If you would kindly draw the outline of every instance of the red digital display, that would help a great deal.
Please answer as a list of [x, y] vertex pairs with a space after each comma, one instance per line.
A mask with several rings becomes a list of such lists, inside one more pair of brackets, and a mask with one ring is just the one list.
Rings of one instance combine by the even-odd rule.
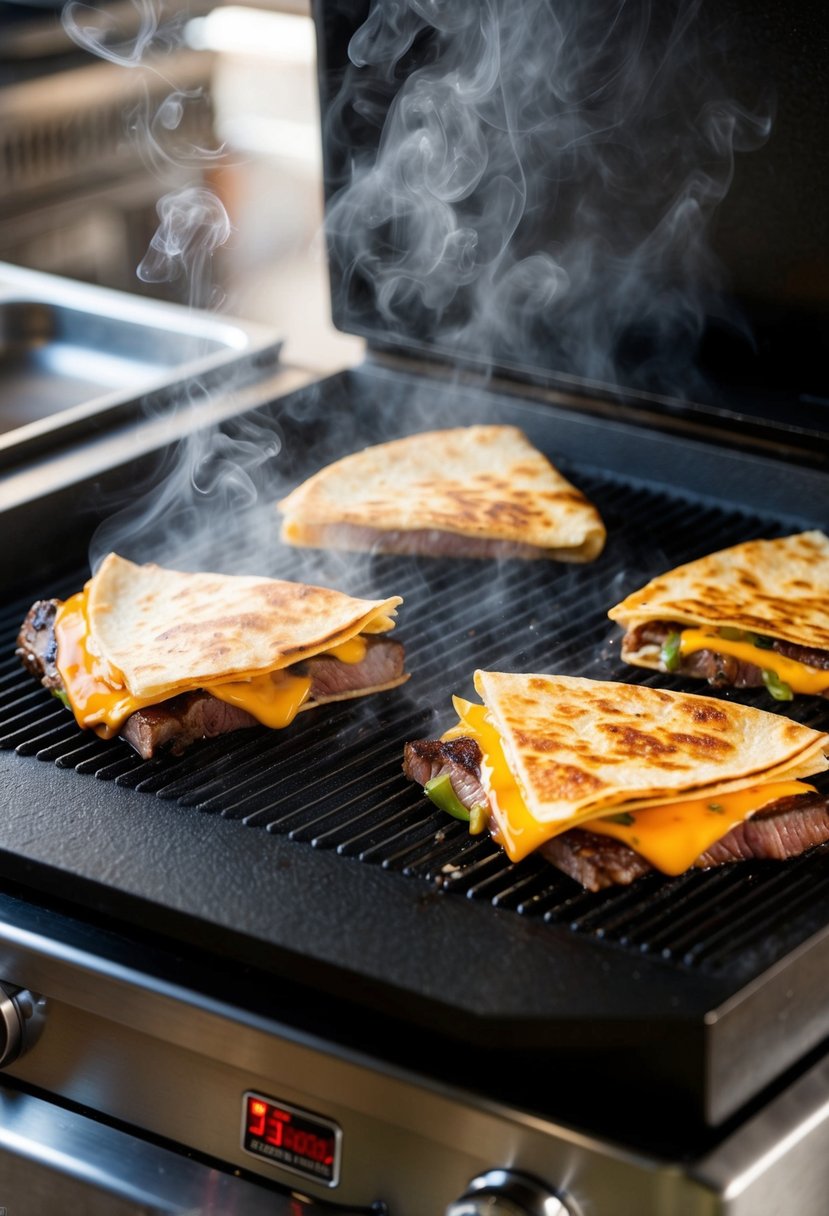
[[256, 1093], [247, 1092], [244, 1099], [243, 1126], [243, 1146], [245, 1150], [272, 1163], [329, 1186], [335, 1186], [338, 1180], [341, 1130], [337, 1124], [291, 1105], [279, 1102]]

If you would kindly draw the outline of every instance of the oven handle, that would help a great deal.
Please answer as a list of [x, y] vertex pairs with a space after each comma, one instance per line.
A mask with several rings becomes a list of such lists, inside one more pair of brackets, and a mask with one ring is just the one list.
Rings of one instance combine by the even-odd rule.
[[29, 1212], [48, 1214], [82, 1212], [90, 1216], [111, 1216], [116, 1209], [119, 1214], [179, 1216], [300, 1216], [353, 1216], [364, 1209], [344, 1208], [268, 1185], [261, 1185], [195, 1160], [22, 1091], [0, 1085], [0, 1205], [11, 1214]]

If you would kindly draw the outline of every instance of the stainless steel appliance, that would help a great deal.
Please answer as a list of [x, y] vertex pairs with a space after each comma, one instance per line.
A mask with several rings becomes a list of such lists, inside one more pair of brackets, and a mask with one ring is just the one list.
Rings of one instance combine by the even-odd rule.
[[[301, 716], [287, 732], [245, 731], [146, 762], [120, 743], [87, 737], [17, 664], [13, 640], [31, 600], [78, 589], [95, 524], [110, 520], [113, 500], [140, 520], [185, 429], [174, 416], [164, 434], [140, 419], [16, 469], [5, 487], [0, 734], [4, 813], [0, 822], [0, 1015], [7, 1039], [0, 1122], [0, 1200], [10, 1211], [215, 1212], [387, 1211], [392, 1216], [493, 1212], [620, 1216], [758, 1216], [825, 1211], [829, 1114], [825, 972], [829, 935], [829, 874], [825, 847], [785, 864], [750, 863], [589, 894], [533, 857], [515, 867], [492, 845], [432, 812], [400, 772], [402, 744], [442, 723], [451, 693], [466, 691], [473, 668], [543, 669], [659, 683], [661, 677], [622, 667], [606, 608], [646, 575], [732, 542], [827, 524], [829, 441], [820, 357], [826, 307], [792, 270], [827, 247], [826, 216], [816, 201], [826, 177], [825, 112], [816, 106], [798, 144], [772, 138], [745, 157], [746, 174], [724, 201], [720, 231], [762, 240], [762, 276], [739, 258], [734, 281], [757, 338], [754, 356], [721, 325], [704, 346], [706, 378], [685, 395], [637, 378], [658, 336], [653, 328], [625, 334], [616, 386], [585, 376], [576, 347], [568, 366], [544, 367], [545, 332], [523, 370], [499, 348], [487, 363], [474, 319], [479, 278], [456, 262], [463, 298], [452, 296], [454, 359], [419, 289], [400, 298], [365, 271], [395, 226], [367, 206], [350, 213], [353, 186], [381, 163], [383, 117], [404, 107], [406, 82], [456, 53], [464, 6], [381, 10], [405, 35], [403, 56], [381, 54], [387, 27], [362, 4], [319, 7], [334, 304], [339, 323], [370, 337], [367, 361], [321, 382], [283, 365], [228, 408], [214, 408], [225, 447], [268, 438], [274, 455], [256, 469], [258, 501], [187, 535], [180, 559], [405, 596], [399, 625], [413, 677], [403, 690]], [[280, 491], [328, 459], [378, 439], [439, 425], [492, 420], [514, 422], [596, 501], [609, 528], [609, 548], [587, 567], [290, 553], [276, 543], [271, 503]], [[799, 5], [797, 23], [780, 16], [752, 29], [751, 71], [780, 80], [775, 129], [785, 132], [808, 102], [820, 14]], [[765, 245], [766, 227], [778, 213], [805, 145], [816, 189], [803, 203], [806, 230]], [[828, 722], [825, 699], [802, 699], [778, 708], [813, 726]], [[355, 251], [347, 215], [367, 217], [369, 238]], [[172, 557], [175, 537], [128, 533], [137, 549], [163, 539]], [[435, 112], [433, 90], [416, 111], [417, 125]], [[126, 473], [150, 492], [122, 493]], [[476, 205], [462, 198], [466, 228], [472, 228]], [[604, 266], [609, 295], [616, 261]]]

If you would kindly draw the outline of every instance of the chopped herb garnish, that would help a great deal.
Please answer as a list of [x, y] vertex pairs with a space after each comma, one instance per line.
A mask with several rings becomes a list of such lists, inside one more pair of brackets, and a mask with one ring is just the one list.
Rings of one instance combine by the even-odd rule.
[[743, 641], [762, 649], [774, 649], [774, 639], [750, 631], [728, 626], [718, 627], [716, 633], [725, 640], [734, 641]]
[[773, 698], [780, 701], [788, 701], [793, 700], [793, 690], [788, 684], [781, 680], [778, 674], [774, 671], [770, 669], [762, 669], [762, 675], [763, 681], [766, 688]]
[[665, 640], [660, 650], [660, 660], [666, 671], [671, 672], [676, 671], [680, 664], [680, 652], [681, 636], [680, 632], [672, 631]]
[[711, 802], [707, 804], [707, 809], [712, 812], [720, 814], [724, 813], [724, 806], [720, 803], [715, 802]]
[[717, 629], [717, 634], [725, 640], [734, 641], [742, 641], [747, 639], [748, 635], [742, 630], [735, 627], [725, 626]]
[[623, 812], [601, 817], [609, 822], [611, 822], [625, 826], [631, 826], [636, 822], [634, 814], [626, 812]]

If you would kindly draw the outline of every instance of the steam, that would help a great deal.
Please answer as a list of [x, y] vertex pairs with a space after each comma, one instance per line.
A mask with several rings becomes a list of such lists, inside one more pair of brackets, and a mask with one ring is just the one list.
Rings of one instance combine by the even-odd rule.
[[330, 244], [345, 309], [369, 327], [376, 312], [390, 332], [414, 334], [446, 355], [568, 372], [584, 381], [686, 395], [693, 387], [693, 357], [709, 316], [740, 328], [741, 316], [725, 300], [723, 271], [708, 242], [709, 225], [733, 178], [735, 154], [762, 144], [770, 129], [768, 102], [758, 114], [727, 95], [722, 82], [727, 45], [720, 31], [703, 26], [701, 0], [666, 0], [658, 5], [630, 0], [527, 0], [518, 8], [507, 0], [463, 4], [432, 0], [403, 0], [395, 4], [375, 2], [349, 47], [350, 66], [332, 116], [329, 136], [347, 144], [353, 131], [376, 137], [376, 156], [353, 161], [331, 212]]
[[[262, 516], [247, 532], [246, 543], [237, 546], [232, 554], [223, 553], [231, 526], [243, 518], [253, 519], [268, 510], [272, 463], [281, 450], [281, 440], [262, 420], [254, 415], [230, 419], [223, 428], [199, 428], [166, 451], [159, 466], [153, 467], [143, 482], [130, 486], [130, 503], [111, 514], [98, 528], [93, 539], [91, 567], [95, 568], [107, 553], [114, 550], [139, 562], [154, 561], [183, 569], [257, 568], [257, 550], [268, 523]], [[192, 392], [187, 406], [196, 412], [207, 403]], [[274, 532], [274, 521], [271, 517], [269, 531]]]
[[187, 284], [187, 301], [193, 307], [217, 307], [221, 300], [212, 293], [210, 271], [213, 253], [229, 239], [231, 227], [226, 210], [217, 196], [205, 188], [192, 186], [165, 195], [157, 205], [160, 222], [148, 250], [137, 269], [138, 278], [149, 283], [171, 282], [183, 278]]
[[[699, 0], [439, 0], [370, 0], [367, 18], [350, 40], [348, 65], [326, 118], [331, 167], [341, 186], [329, 208], [327, 234], [336, 290], [335, 309], [360, 330], [384, 340], [399, 333], [461, 364], [555, 374], [606, 389], [689, 397], [699, 390], [698, 347], [710, 320], [738, 331], [745, 329], [710, 241], [712, 223], [732, 181], [737, 156], [762, 144], [771, 128], [769, 99], [734, 99], [726, 87], [729, 41]], [[225, 521], [268, 511], [265, 551], [272, 545], [278, 439], [270, 422], [260, 419], [184, 439], [146, 487], [131, 487], [129, 507], [114, 514], [93, 540], [95, 557], [114, 547], [141, 560], [204, 559], [186, 538], [226, 534]], [[221, 200], [200, 184], [160, 191], [158, 228], [136, 272], [145, 283], [176, 282], [192, 306], [215, 309], [221, 301], [212, 283], [212, 259], [232, 234]], [[128, 37], [97, 11], [72, 1], [64, 11], [64, 24], [75, 41], [123, 68], [144, 67], [166, 82], [160, 65], [181, 40], [180, 24], [163, 21], [155, 0], [133, 0], [135, 21]], [[132, 128], [155, 172], [196, 165], [222, 156], [182, 137], [188, 110], [205, 99], [171, 81], [163, 101], [147, 100], [131, 117]], [[198, 413], [202, 391], [195, 385], [179, 408]]]
[[[214, 255], [231, 237], [231, 223], [221, 199], [203, 184], [204, 167], [225, 157], [223, 148], [207, 148], [189, 138], [186, 132], [198, 126], [196, 107], [210, 105], [203, 89], [180, 88], [174, 79], [176, 56], [185, 41], [182, 17], [164, 18], [161, 0], [133, 0], [131, 7], [110, 12], [70, 1], [61, 14], [66, 32], [79, 46], [121, 68], [137, 70], [136, 104], [125, 117], [125, 136], [159, 183], [158, 226], [135, 273], [146, 284], [174, 286], [176, 299], [197, 310], [217, 310], [224, 300], [212, 276]], [[210, 404], [208, 388], [191, 380], [166, 405], [184, 424], [185, 437], [167, 450], [142, 481], [133, 470], [120, 500], [110, 502], [111, 512], [92, 538], [89, 559], [93, 570], [111, 549], [140, 561], [159, 561], [186, 567], [228, 564], [245, 560], [241, 552], [218, 558], [228, 523], [255, 511], [265, 498], [262, 479], [281, 445], [272, 428], [253, 416], [231, 420], [222, 427], [196, 425]], [[196, 342], [182, 356], [189, 360], [199, 356]], [[231, 394], [233, 385], [224, 385], [222, 391]]]
[[112, 11], [70, 0], [62, 9], [61, 18], [64, 30], [75, 43], [87, 51], [122, 67], [132, 68], [145, 65], [150, 53], [166, 53], [180, 42], [181, 17], [165, 22], [161, 18], [162, 7], [156, 0], [130, 0], [131, 14], [125, 17], [123, 10]]

